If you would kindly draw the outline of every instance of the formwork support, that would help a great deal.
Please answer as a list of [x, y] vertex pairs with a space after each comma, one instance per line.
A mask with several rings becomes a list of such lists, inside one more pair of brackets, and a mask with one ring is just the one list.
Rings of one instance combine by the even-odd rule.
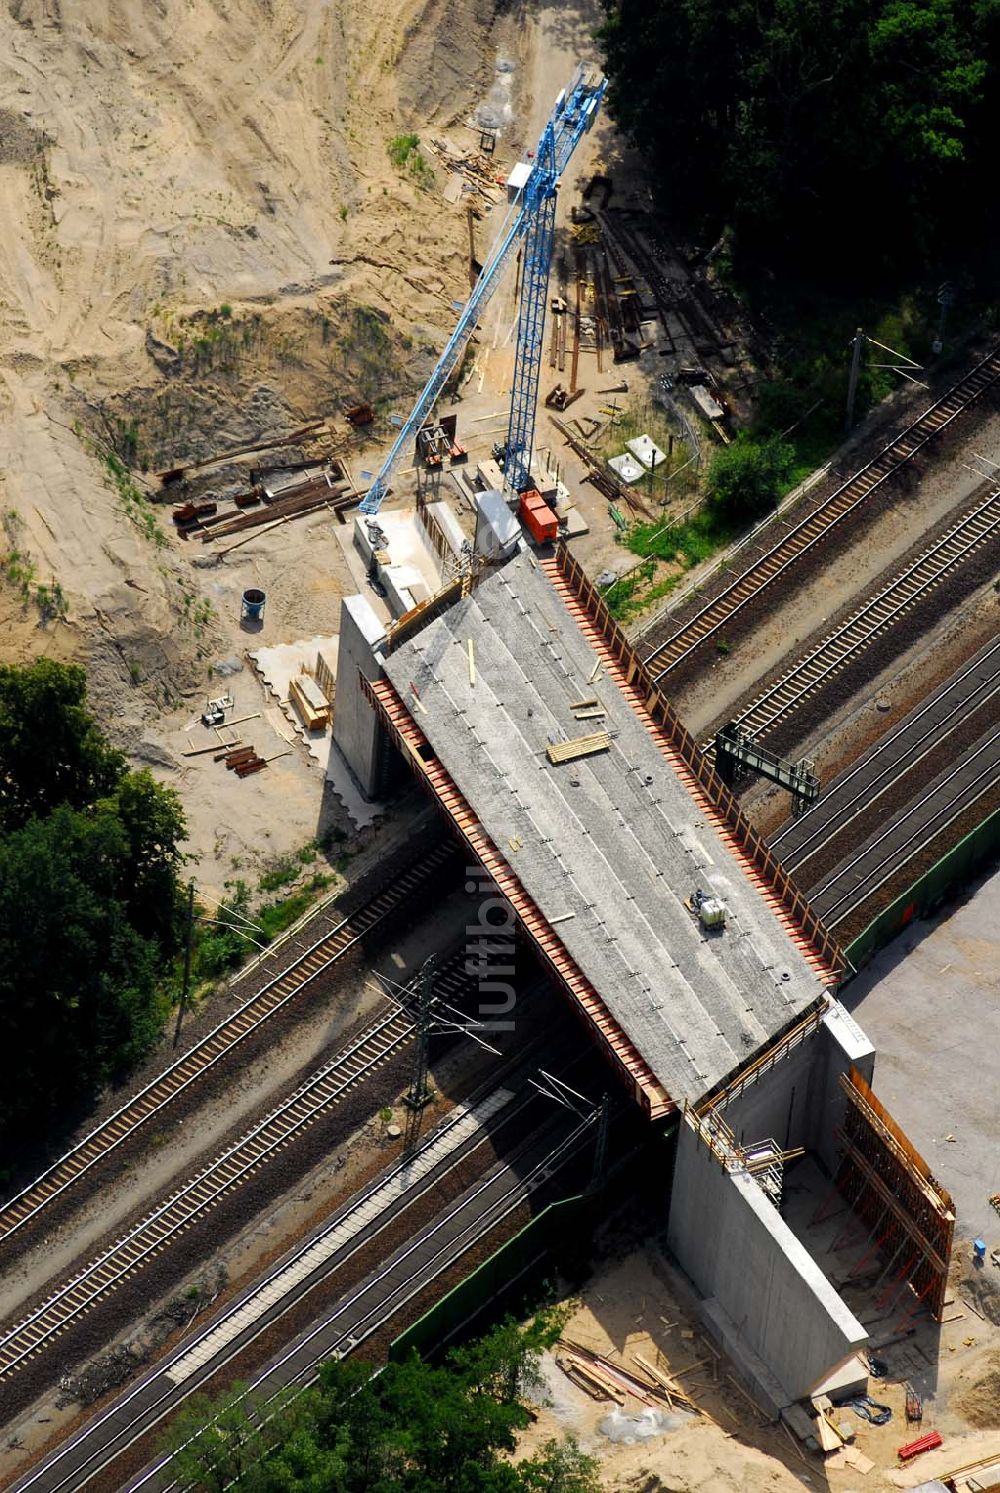
[[851, 1273], [855, 1275], [873, 1254], [881, 1256], [890, 1272], [898, 1289], [911, 1288], [918, 1303], [924, 1303], [935, 1318], [941, 1317], [946, 1292], [955, 1218], [951, 1196], [935, 1181], [928, 1167], [874, 1095], [861, 1075], [854, 1069], [840, 1077], [840, 1086], [848, 1101], [840, 1138], [842, 1157], [836, 1184], [854, 1212], [868, 1227], [872, 1244]]

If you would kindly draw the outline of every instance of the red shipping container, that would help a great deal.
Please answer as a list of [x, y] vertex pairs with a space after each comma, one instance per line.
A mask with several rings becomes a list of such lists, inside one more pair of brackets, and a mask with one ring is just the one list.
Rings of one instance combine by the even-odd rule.
[[521, 495], [519, 510], [521, 520], [535, 541], [540, 544], [555, 540], [558, 530], [558, 522], [554, 513], [535, 490], [529, 490]]

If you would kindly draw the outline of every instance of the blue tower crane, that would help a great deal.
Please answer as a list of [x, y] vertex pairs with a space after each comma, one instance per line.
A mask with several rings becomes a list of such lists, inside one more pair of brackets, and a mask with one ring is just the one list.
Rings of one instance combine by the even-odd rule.
[[517, 248], [524, 247], [517, 339], [506, 448], [505, 484], [514, 492], [526, 487], [534, 433], [543, 344], [543, 333], [553, 244], [557, 191], [560, 178], [584, 133], [590, 129], [606, 89], [606, 79], [580, 63], [569, 87], [560, 93], [542, 133], [527, 180], [510, 207], [479, 278], [430, 377], [399, 433], [359, 509], [365, 515], [377, 514], [386, 495], [393, 470], [402, 452], [411, 447], [469, 340], [488, 301], [499, 284]]

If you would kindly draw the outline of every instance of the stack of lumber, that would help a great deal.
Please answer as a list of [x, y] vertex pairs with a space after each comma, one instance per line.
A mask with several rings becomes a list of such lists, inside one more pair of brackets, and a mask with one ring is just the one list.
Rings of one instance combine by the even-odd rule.
[[637, 1371], [580, 1344], [562, 1338], [556, 1353], [556, 1361], [569, 1378], [594, 1398], [613, 1401], [622, 1407], [628, 1396], [651, 1408], [666, 1405], [671, 1410], [678, 1404], [693, 1411], [699, 1409], [670, 1374], [638, 1354], [633, 1355], [643, 1372]]
[[239, 778], [244, 778], [260, 771], [267, 765], [266, 759], [261, 758], [252, 746], [240, 746], [219, 754], [216, 760], [224, 760], [227, 770], [234, 771]]
[[608, 750], [610, 745], [611, 737], [607, 731], [601, 731], [562, 742], [550, 743], [546, 746], [546, 754], [551, 765], [556, 765]]
[[304, 672], [290, 681], [289, 699], [307, 730], [323, 730], [330, 722], [330, 703], [317, 682], [308, 673]]

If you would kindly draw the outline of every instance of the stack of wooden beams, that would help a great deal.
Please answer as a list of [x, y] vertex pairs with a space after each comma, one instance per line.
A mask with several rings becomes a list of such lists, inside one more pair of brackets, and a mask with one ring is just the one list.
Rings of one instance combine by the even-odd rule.
[[205, 543], [263, 525], [303, 515], [328, 505], [335, 511], [349, 506], [357, 500], [347, 483], [328, 484], [325, 479], [304, 485], [302, 489], [285, 497], [276, 499], [251, 512], [219, 516], [215, 523], [202, 525], [201, 539]]
[[546, 754], [551, 765], [556, 765], [608, 750], [610, 745], [611, 737], [607, 731], [602, 731], [560, 742], [546, 745]]
[[215, 760], [224, 760], [227, 770], [234, 771], [239, 778], [244, 778], [260, 771], [267, 765], [267, 761], [258, 755], [255, 749], [251, 746], [241, 746], [220, 754]]

